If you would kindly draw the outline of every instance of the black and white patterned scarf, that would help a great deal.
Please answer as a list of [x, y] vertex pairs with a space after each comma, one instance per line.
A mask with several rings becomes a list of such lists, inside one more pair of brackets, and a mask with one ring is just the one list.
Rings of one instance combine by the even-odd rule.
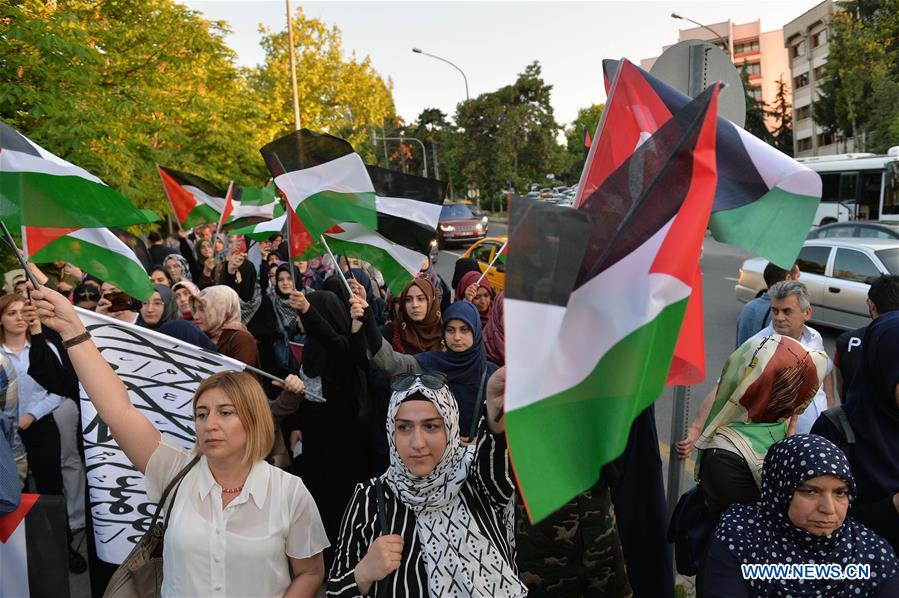
[[[475, 457], [476, 446], [463, 447], [460, 443], [458, 404], [447, 386], [437, 390], [427, 388], [417, 380], [407, 391], [394, 392], [388, 409], [387, 432], [390, 451], [390, 465], [384, 477], [391, 490], [416, 515], [416, 528], [427, 568], [429, 595], [433, 597], [511, 597], [526, 596], [527, 590], [500, 552], [480, 530], [461, 497], [461, 491], [466, 482]], [[447, 446], [437, 467], [427, 476], [417, 477], [404, 465], [398, 453], [394, 437], [396, 414], [403, 401], [415, 393], [421, 393], [434, 404], [444, 421], [447, 434]]]

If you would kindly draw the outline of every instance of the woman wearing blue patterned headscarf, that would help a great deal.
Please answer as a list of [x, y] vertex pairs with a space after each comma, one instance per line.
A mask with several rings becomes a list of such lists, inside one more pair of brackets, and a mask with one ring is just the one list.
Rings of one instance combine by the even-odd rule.
[[[764, 460], [761, 497], [757, 503], [731, 506], [721, 519], [709, 552], [702, 596], [706, 598], [756, 596], [899, 596], [899, 562], [888, 542], [846, 514], [856, 493], [856, 486], [846, 457], [836, 445], [817, 435], [795, 435], [776, 443], [769, 450]], [[744, 579], [740, 566], [749, 564], [832, 565], [866, 564], [870, 566], [870, 577], [866, 579]]]

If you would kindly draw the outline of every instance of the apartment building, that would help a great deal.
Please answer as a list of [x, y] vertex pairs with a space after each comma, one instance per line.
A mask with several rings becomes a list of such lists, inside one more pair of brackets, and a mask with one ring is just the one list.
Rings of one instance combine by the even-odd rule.
[[[702, 26], [679, 30], [678, 42], [694, 39], [704, 40], [717, 45], [730, 55], [738, 71], [746, 63], [749, 73], [750, 93], [758, 100], [764, 101], [767, 106], [773, 106], [777, 93], [777, 81], [782, 77], [788, 83], [790, 79], [790, 70], [783, 30], [761, 32], [760, 21], [738, 24], [730, 20], [708, 25], [708, 30]], [[650, 70], [658, 57], [641, 60], [640, 65], [646, 70]], [[772, 117], [766, 117], [766, 124], [770, 130], [775, 130], [777, 122]], [[663, 51], [671, 47], [665, 46]]]
[[825, 75], [825, 66], [828, 54], [829, 21], [838, 8], [832, 0], [825, 0], [788, 23], [783, 28], [784, 40], [789, 56], [793, 97], [793, 118], [794, 154], [797, 158], [850, 152], [854, 150], [852, 140], [842, 140], [829, 133], [814, 121], [812, 104], [817, 100], [820, 87]]

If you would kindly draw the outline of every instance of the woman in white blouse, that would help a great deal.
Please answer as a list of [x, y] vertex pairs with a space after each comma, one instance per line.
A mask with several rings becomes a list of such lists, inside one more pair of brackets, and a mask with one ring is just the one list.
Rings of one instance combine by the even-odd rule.
[[[264, 462], [275, 437], [267, 399], [255, 378], [242, 372], [226, 372], [213, 375], [200, 385], [193, 399], [197, 443], [194, 450], [203, 456], [184, 478], [173, 506], [164, 545], [164, 576], [162, 590], [164, 596], [314, 596], [324, 577], [322, 550], [329, 545], [316, 505], [300, 479]], [[169, 481], [191, 460], [193, 454], [168, 441], [129, 400], [125, 387], [100, 354], [68, 301], [56, 292], [43, 288], [31, 292], [42, 323], [60, 332], [72, 362], [92, 403], [133, 465], [145, 474], [148, 498], [158, 500]]]

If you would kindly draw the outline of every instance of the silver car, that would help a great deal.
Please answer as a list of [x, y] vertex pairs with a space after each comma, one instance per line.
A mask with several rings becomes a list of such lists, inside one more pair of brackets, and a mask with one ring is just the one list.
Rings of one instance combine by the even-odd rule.
[[[806, 241], [797, 259], [797, 264], [801, 272], [800, 279], [808, 288], [813, 308], [811, 322], [839, 329], [850, 330], [866, 326], [870, 321], [866, 300], [869, 287], [865, 280], [884, 274], [899, 274], [899, 240], [863, 238], [825, 238]], [[735, 290], [736, 297], [744, 303], [760, 295], [766, 288], [762, 273], [769, 262], [761, 258], [752, 258], [744, 261]]]

